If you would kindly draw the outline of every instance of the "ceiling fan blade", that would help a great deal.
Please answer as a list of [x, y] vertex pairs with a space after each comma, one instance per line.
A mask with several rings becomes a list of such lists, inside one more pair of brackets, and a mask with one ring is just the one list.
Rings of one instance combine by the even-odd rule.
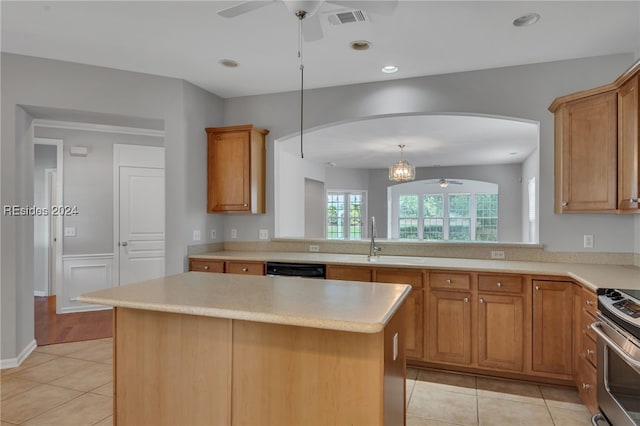
[[361, 9], [368, 13], [372, 13], [382, 15], [391, 15], [397, 6], [397, 0], [366, 0], [360, 1], [354, 0], [350, 1], [334, 0], [326, 0], [329, 3], [354, 9]]
[[246, 1], [234, 6], [218, 11], [217, 14], [223, 17], [229, 18], [234, 17], [268, 5], [277, 0], [268, 1], [260, 0], [255, 0], [251, 1]]
[[309, 18], [304, 19], [303, 24], [303, 34], [305, 42], [310, 42], [319, 40], [323, 38], [323, 33], [320, 20], [316, 13]]

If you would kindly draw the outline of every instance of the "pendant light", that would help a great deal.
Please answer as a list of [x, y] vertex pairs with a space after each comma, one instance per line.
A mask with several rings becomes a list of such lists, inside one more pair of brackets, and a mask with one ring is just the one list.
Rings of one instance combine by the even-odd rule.
[[392, 165], [389, 169], [389, 180], [393, 181], [404, 182], [411, 181], [415, 179], [415, 167], [403, 159], [403, 150], [405, 146], [404, 144], [400, 144], [401, 156], [400, 161]]

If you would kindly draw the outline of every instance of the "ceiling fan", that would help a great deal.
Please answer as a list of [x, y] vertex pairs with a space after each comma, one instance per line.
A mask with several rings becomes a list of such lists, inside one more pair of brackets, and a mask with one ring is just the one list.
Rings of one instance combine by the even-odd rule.
[[449, 186], [449, 184], [459, 185], [463, 185], [463, 182], [455, 180], [451, 180], [443, 178], [439, 179], [436, 179], [424, 182], [427, 184], [438, 184], [440, 187], [445, 188]]
[[320, 40], [323, 36], [320, 20], [316, 12], [326, 3], [364, 11], [368, 13], [383, 15], [390, 15], [394, 10], [397, 4], [397, 0], [341, 1], [343, 0], [249, 0], [228, 8], [223, 9], [217, 12], [221, 17], [232, 18], [275, 3], [283, 3], [291, 13], [298, 17], [303, 13], [305, 18], [306, 24], [304, 30], [304, 39], [306, 42]]

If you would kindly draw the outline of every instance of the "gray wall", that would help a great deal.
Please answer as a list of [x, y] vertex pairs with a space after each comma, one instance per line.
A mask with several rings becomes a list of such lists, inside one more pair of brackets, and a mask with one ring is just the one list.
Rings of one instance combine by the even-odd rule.
[[[46, 204], [48, 198], [47, 191], [47, 178], [46, 169], [56, 169], [57, 163], [57, 147], [50, 145], [35, 145], [34, 150], [34, 192], [33, 205], [42, 208], [49, 208], [50, 206]], [[40, 292], [47, 292], [46, 284], [46, 272], [45, 263], [48, 256], [49, 238], [49, 227], [48, 229], [49, 216], [36, 216], [34, 219], [34, 290]]]
[[[36, 127], [34, 131], [36, 137], [59, 139], [63, 140], [63, 154], [64, 174], [63, 187], [64, 205], [77, 206], [78, 214], [73, 216], [64, 216], [63, 227], [75, 227], [76, 237], [63, 237], [63, 255], [113, 253], [113, 196], [113, 144], [122, 144], [164, 146], [163, 138], [155, 137], [108, 133], [80, 130]], [[89, 154], [85, 157], [70, 156], [70, 146], [86, 146]]]
[[[166, 157], [166, 273], [170, 274], [184, 271], [187, 263], [187, 246], [190, 242], [191, 230], [197, 227], [223, 227], [223, 218], [210, 218], [203, 207], [206, 199], [199, 200], [204, 192], [202, 180], [206, 173], [204, 127], [223, 125], [223, 100], [192, 85], [176, 79], [32, 57], [2, 53], [1, 64], [1, 141], [0, 151], [1, 197], [3, 205], [19, 204], [26, 205], [33, 201], [33, 144], [29, 130], [33, 117], [25, 111], [32, 107], [91, 112], [99, 121], [101, 115], [116, 115], [164, 122]], [[0, 359], [16, 358], [34, 339], [33, 310], [33, 218], [2, 216], [0, 223], [1, 247], [0, 298], [1, 324]], [[100, 124], [130, 125], [118, 122]], [[46, 118], [62, 119], [55, 116]]]
[[[630, 253], [634, 251], [634, 217], [627, 215], [556, 215], [553, 211], [554, 188], [553, 181], [553, 115], [546, 109], [556, 97], [611, 82], [634, 62], [634, 54], [615, 55], [493, 69], [390, 81], [311, 90], [305, 91], [305, 121], [308, 128], [380, 114], [409, 113], [475, 113], [532, 120], [540, 123], [540, 241], [549, 251], [584, 251], [623, 252]], [[224, 123], [228, 125], [251, 123], [270, 129], [268, 154], [271, 159], [273, 140], [296, 134], [299, 124], [296, 118], [298, 92], [283, 93], [225, 99]], [[273, 202], [270, 196], [266, 215], [227, 217], [227, 227], [248, 229], [247, 235], [257, 235], [258, 228], [273, 227]], [[582, 249], [583, 234], [593, 234], [596, 242], [594, 249]], [[273, 192], [273, 169], [268, 169], [268, 192]]]

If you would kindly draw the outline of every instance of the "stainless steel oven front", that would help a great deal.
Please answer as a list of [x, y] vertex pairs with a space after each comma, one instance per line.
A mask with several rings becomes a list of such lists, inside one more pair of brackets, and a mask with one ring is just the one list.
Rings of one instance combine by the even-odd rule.
[[596, 323], [590, 325], [597, 335], [597, 399], [600, 410], [612, 426], [640, 426], [640, 302], [630, 295], [620, 291], [611, 291], [598, 297], [599, 312]]

